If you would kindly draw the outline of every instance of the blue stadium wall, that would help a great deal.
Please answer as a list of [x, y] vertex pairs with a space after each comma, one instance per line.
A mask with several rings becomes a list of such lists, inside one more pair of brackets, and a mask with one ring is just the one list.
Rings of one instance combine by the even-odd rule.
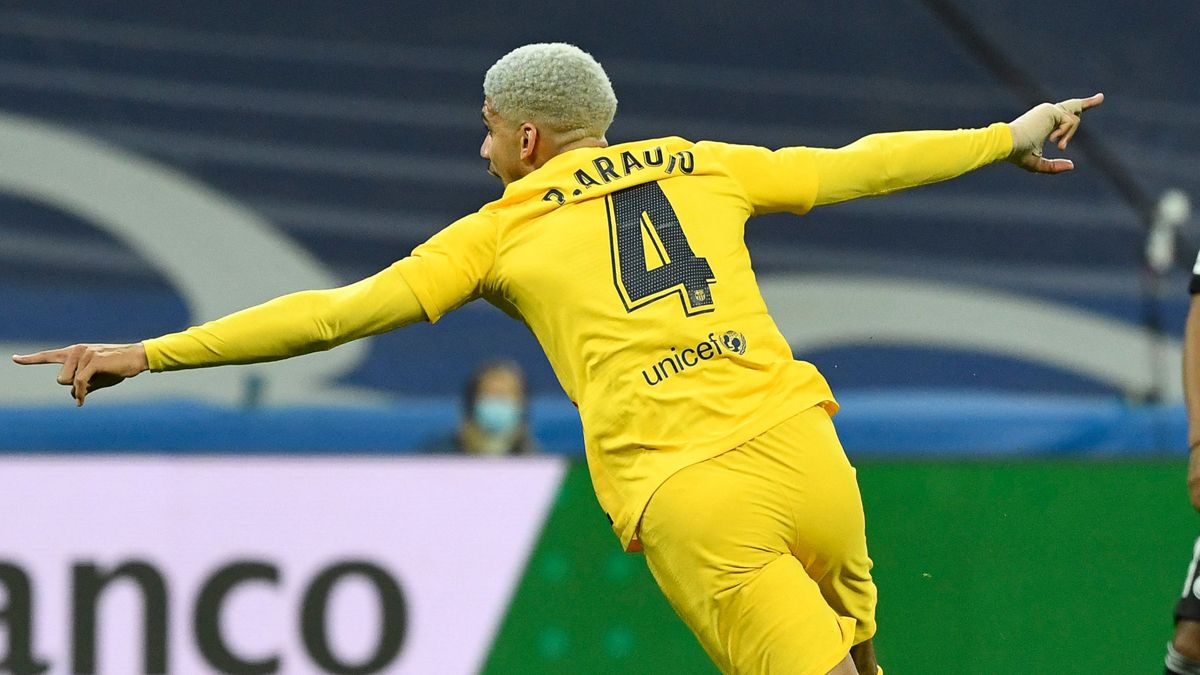
[[[16, 350], [79, 341], [126, 341], [174, 330], [291, 289], [349, 282], [386, 266], [443, 226], [500, 194], [478, 155], [482, 72], [507, 49], [532, 40], [570, 40], [590, 50], [609, 68], [621, 101], [612, 142], [673, 134], [767, 145], [839, 145], [876, 130], [977, 126], [1014, 117], [1024, 108], [919, 1], [851, 2], [832, 8], [752, 2], [728, 7], [653, 3], [528, 5], [528, 23], [489, 6], [423, 7], [305, 3], [303, 8], [224, 2], [172, 7], [138, 3], [87, 7], [65, 2], [11, 3], [0, 10], [0, 117], [10, 149], [44, 161], [12, 161], [0, 182], [0, 343]], [[768, 299], [798, 356], [817, 363], [838, 392], [925, 390], [1179, 400], [1178, 344], [1186, 303], [1187, 239], [1159, 294], [1149, 293], [1141, 259], [1143, 223], [1095, 168], [1082, 161], [1074, 174], [1049, 178], [1000, 167], [907, 194], [820, 209], [806, 217], [772, 216], [752, 223], [746, 236]], [[1177, 51], [1146, 45], [1198, 46], [1187, 26], [1197, 7], [1182, 1], [1166, 3], [1160, 16], [1124, 16], [1122, 3], [1100, 3], [1066, 23], [1017, 11], [1020, 3], [960, 3], [1021, 66], [1060, 97], [1106, 89], [1110, 102], [1089, 118], [1087, 131], [1114, 149], [1151, 196], [1173, 187], [1196, 192], [1194, 110], [1199, 96]], [[326, 402], [331, 392], [376, 402], [403, 397], [454, 396], [473, 367], [496, 356], [514, 357], [527, 369], [534, 395], [562, 398], [552, 373], [526, 328], [477, 302], [440, 323], [378, 337], [312, 369], [303, 386], [266, 370], [260, 381], [241, 373], [210, 389], [179, 380], [117, 395], [143, 401], [196, 396], [228, 405], [262, 393], [266, 402]], [[50, 405], [59, 394], [2, 365], [0, 404]], [[1149, 315], [1162, 317], [1163, 335], [1144, 329]], [[202, 272], [181, 271], [181, 258]]]
[[[485, 3], [85, 3], [48, 0], [0, 5], [0, 354], [82, 341], [130, 341], [182, 328], [288, 291], [349, 283], [388, 265], [445, 225], [501, 194], [479, 158], [481, 75], [506, 50], [528, 41], [567, 40], [587, 48], [608, 68], [621, 102], [611, 142], [670, 135], [769, 145], [839, 146], [870, 132], [972, 126], [1010, 119], [1026, 108], [920, 1], [816, 3], [522, 3], [520, 9]], [[171, 592], [174, 671], [196, 660], [192, 622], [232, 621], [234, 646], [283, 655], [282, 673], [320, 671], [292, 616], [260, 621], [279, 606], [299, 612], [318, 575], [349, 559], [373, 564], [402, 588], [410, 631], [378, 672], [707, 672], [708, 661], [656, 591], [640, 558], [620, 554], [589, 488], [578, 418], [526, 328], [480, 302], [442, 320], [281, 364], [140, 377], [74, 408], [49, 371], [0, 363], [0, 576], [5, 604], [0, 669], [11, 668], [22, 613], [37, 618], [31, 653], [61, 671], [72, 658], [69, 569], [141, 559]], [[1178, 367], [1196, 219], [1180, 229], [1173, 269], [1157, 280], [1143, 269], [1144, 222], [1098, 170], [1073, 151], [1079, 170], [1050, 179], [996, 166], [941, 186], [751, 223], [746, 236], [766, 298], [797, 356], [817, 363], [840, 397], [839, 434], [859, 469], [881, 597], [880, 657], [890, 673], [1156, 672], [1195, 524], [1184, 489], [1185, 421]], [[957, 5], [1054, 96], [1109, 95], [1086, 124], [1153, 199], [1173, 188], [1200, 195], [1200, 94], [1188, 55], [1200, 50], [1200, 5], [1174, 0], [1134, 13], [1115, 0], [1036, 8], [1025, 2], [965, 0]], [[457, 423], [461, 384], [480, 362], [513, 357], [527, 370], [534, 399], [531, 420], [546, 457], [490, 462], [425, 456]], [[217, 612], [190, 611], [205, 576], [248, 561], [284, 579]], [[116, 599], [99, 638], [110, 672], [137, 671], [141, 609]], [[386, 635], [394, 615], [361, 634]]]

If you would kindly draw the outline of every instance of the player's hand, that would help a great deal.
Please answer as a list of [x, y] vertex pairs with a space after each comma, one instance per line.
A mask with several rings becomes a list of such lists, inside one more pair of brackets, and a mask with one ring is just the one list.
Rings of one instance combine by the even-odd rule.
[[1083, 111], [1100, 105], [1105, 99], [1102, 92], [1083, 99], [1070, 99], [1055, 104], [1043, 103], [1033, 108], [1008, 124], [1013, 137], [1013, 150], [1008, 160], [1031, 172], [1052, 174], [1070, 171], [1075, 167], [1069, 159], [1047, 159], [1043, 156], [1042, 147], [1046, 140], [1055, 143], [1059, 150], [1064, 150], [1079, 128]]
[[55, 350], [49, 350], [27, 355], [13, 355], [13, 362], [23, 365], [46, 364], [62, 364], [57, 379], [59, 384], [71, 387], [71, 394], [78, 406], [82, 406], [88, 393], [101, 388], [113, 386], [148, 369], [148, 362], [144, 347], [140, 343], [130, 344], [79, 344]]

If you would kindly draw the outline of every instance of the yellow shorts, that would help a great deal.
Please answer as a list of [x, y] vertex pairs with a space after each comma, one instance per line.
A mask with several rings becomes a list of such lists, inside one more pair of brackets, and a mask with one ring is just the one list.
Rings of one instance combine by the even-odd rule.
[[827, 412], [819, 405], [799, 414], [737, 448], [679, 471], [661, 485], [644, 511], [639, 534], [650, 570], [676, 612], [696, 635], [706, 651], [724, 673], [824, 674], [845, 658], [851, 646], [871, 638], [875, 632], [876, 589], [870, 574], [872, 563], [867, 553], [863, 510], [855, 474], [844, 453]]

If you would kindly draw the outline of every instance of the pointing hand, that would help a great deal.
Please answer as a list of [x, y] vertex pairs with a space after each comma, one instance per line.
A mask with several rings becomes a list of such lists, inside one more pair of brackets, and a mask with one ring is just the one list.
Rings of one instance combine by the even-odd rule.
[[59, 384], [71, 387], [71, 395], [81, 407], [87, 394], [97, 389], [112, 386], [149, 368], [145, 350], [140, 343], [122, 345], [104, 344], [80, 344], [54, 350], [49, 350], [27, 355], [13, 355], [13, 362], [23, 365], [44, 364], [62, 364], [57, 379]]
[[1047, 140], [1056, 143], [1059, 150], [1064, 150], [1079, 128], [1083, 111], [1100, 105], [1105, 99], [1102, 92], [1083, 99], [1069, 99], [1056, 104], [1044, 103], [1036, 106], [1013, 121], [1009, 125], [1013, 138], [1013, 151], [1008, 160], [1031, 172], [1052, 174], [1073, 170], [1073, 161], [1066, 159], [1045, 159], [1042, 154], [1043, 143]]

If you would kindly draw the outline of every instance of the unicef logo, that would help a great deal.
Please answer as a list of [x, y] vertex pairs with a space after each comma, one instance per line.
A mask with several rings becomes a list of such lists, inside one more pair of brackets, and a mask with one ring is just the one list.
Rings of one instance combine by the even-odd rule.
[[740, 355], [744, 355], [747, 348], [746, 340], [744, 335], [735, 331], [726, 331], [721, 338], [723, 344], [727, 349]]

